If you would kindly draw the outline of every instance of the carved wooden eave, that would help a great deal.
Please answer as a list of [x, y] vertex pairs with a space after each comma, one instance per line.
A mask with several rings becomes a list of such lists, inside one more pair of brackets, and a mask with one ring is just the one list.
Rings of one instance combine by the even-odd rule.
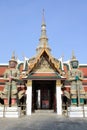
[[36, 64], [37, 64], [41, 57], [42, 56], [45, 54], [46, 54], [50, 63], [52, 63], [52, 65], [53, 65], [55, 70], [60, 74], [62, 74], [62, 72], [59, 68], [60, 66], [60, 62], [56, 62], [49, 52], [47, 48], [44, 46], [44, 47], [39, 54], [38, 54], [33, 62], [34, 63], [29, 64], [29, 69], [27, 73], [28, 73], [29, 75], [30, 71], [31, 73], [34, 68]]

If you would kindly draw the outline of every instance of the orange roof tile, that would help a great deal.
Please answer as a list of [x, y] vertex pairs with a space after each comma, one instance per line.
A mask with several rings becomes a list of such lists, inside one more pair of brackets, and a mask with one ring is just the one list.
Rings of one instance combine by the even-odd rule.
[[0, 75], [3, 75], [5, 71], [8, 67], [9, 66], [0, 66]]
[[81, 67], [78, 69], [82, 71], [84, 76], [87, 76], [87, 67]]

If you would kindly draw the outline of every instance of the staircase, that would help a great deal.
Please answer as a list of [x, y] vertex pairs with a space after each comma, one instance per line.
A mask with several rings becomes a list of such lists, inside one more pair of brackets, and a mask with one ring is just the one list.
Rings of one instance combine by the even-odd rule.
[[38, 109], [40, 110], [35, 110], [35, 113], [54, 113], [54, 110], [51, 110], [47, 109], [49, 110], [43, 109]]
[[68, 117], [87, 117], [87, 106], [78, 106], [80, 107], [70, 106], [72, 107], [68, 107]]

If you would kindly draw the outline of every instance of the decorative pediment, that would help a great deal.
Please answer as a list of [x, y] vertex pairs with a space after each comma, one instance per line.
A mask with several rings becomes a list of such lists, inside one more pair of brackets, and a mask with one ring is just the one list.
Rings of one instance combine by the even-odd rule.
[[53, 72], [51, 73], [55, 72], [54, 67], [53, 69], [50, 63], [49, 63], [47, 59], [46, 59], [43, 55], [34, 69], [33, 71], [37, 73], [38, 72]]
[[52, 72], [56, 72], [61, 74], [60, 66], [60, 62], [58, 60], [54, 60], [56, 59], [52, 57], [52, 56], [46, 48], [43, 48], [41, 52], [38, 54], [33, 62], [34, 63], [29, 64], [29, 68], [28, 73], [35, 71], [41, 71], [39, 72], [43, 71], [47, 72], [45, 71]]

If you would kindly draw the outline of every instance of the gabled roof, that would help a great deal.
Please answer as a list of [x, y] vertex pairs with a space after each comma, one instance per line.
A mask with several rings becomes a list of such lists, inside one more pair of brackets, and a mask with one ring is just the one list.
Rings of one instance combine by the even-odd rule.
[[48, 57], [49, 64], [50, 63], [51, 63], [56, 71], [57, 72], [60, 74], [62, 73], [60, 69], [59, 70], [60, 64], [60, 62], [56, 62], [49, 52], [47, 48], [45, 46], [44, 44], [44, 47], [41, 51], [36, 57], [33, 63], [29, 65], [28, 75], [31, 71], [32, 73], [32, 71], [35, 67], [35, 66], [38, 62], [43, 55], [44, 57], [44, 53], [46, 57]]

